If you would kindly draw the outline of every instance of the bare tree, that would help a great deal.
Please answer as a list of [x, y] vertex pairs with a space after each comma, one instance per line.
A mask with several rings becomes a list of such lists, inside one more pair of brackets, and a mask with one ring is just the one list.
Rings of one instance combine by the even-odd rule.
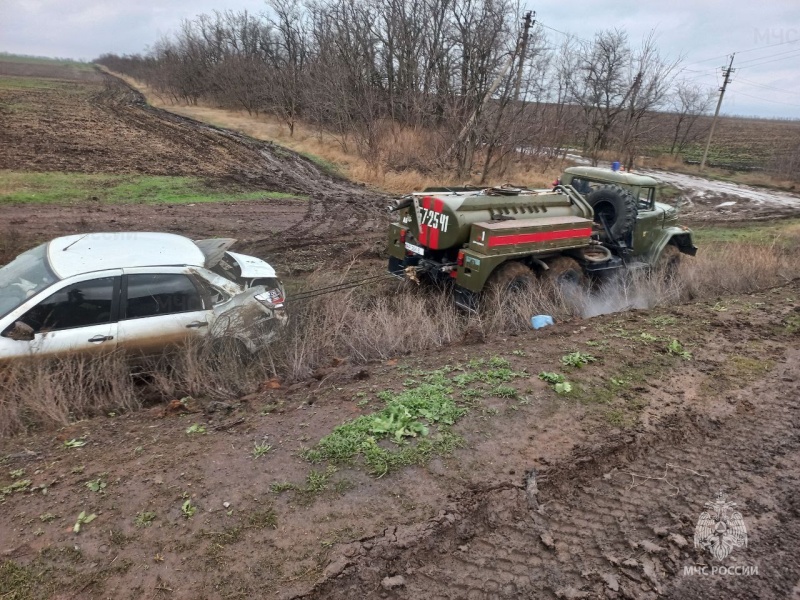
[[699, 118], [708, 112], [716, 95], [715, 91], [690, 82], [680, 81], [676, 86], [671, 99], [671, 108], [675, 115], [674, 128], [669, 154], [676, 155], [684, 151], [687, 145], [699, 139], [705, 133], [697, 127]]
[[681, 60], [668, 61], [661, 56], [655, 44], [655, 36], [653, 31], [643, 41], [641, 48], [632, 54], [630, 73], [632, 77], [626, 107], [621, 120], [619, 138], [619, 147], [625, 166], [629, 171], [633, 166], [635, 156], [639, 153], [643, 140], [647, 139], [653, 128], [642, 126], [647, 117], [653, 117], [656, 110], [664, 105], [673, 82], [677, 68]]

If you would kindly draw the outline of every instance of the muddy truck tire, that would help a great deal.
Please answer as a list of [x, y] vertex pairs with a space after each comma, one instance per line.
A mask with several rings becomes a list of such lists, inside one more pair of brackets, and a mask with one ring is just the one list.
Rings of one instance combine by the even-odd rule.
[[487, 285], [487, 291], [486, 296], [490, 303], [498, 302], [530, 291], [538, 284], [536, 276], [531, 269], [521, 262], [513, 261], [509, 261], [498, 267], [488, 280]]
[[655, 272], [666, 281], [672, 281], [678, 276], [682, 255], [679, 248], [672, 244], [668, 244], [662, 251], [655, 265]]
[[563, 256], [554, 259], [548, 263], [548, 270], [543, 272], [543, 278], [556, 287], [569, 286], [575, 286], [579, 287], [586, 284], [586, 275], [578, 262], [574, 258]]
[[611, 237], [615, 240], [624, 240], [634, 229], [636, 224], [637, 210], [636, 200], [629, 192], [617, 185], [609, 185], [596, 190], [586, 197], [587, 202], [591, 205], [595, 213], [595, 221], [602, 224], [601, 215], [605, 217]]

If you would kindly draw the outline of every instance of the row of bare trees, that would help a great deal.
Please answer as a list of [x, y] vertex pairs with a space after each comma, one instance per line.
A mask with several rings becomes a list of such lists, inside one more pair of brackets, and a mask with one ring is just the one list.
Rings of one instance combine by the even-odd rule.
[[[678, 80], [680, 61], [663, 57], [652, 34], [635, 47], [623, 30], [600, 31], [592, 40], [552, 39], [536, 24], [528, 32], [517, 0], [307, 0], [302, 4], [289, 0], [268, 0], [265, 15], [229, 11], [197, 16], [143, 55], [124, 56], [104, 55], [97, 62], [138, 79], [177, 102], [203, 102], [278, 116], [292, 133], [298, 119], [335, 134], [345, 148], [351, 145], [367, 160], [376, 164], [386, 154], [387, 140], [401, 128], [426, 132], [423, 170], [455, 167], [462, 178], [479, 171], [485, 178], [502, 175], [511, 160], [526, 157], [554, 158], [576, 146], [595, 161], [604, 152], [613, 151], [630, 166], [643, 147], [658, 139], [675, 154], [703, 133], [698, 117], [708, 110], [709, 94], [701, 88]], [[655, 118], [656, 111], [670, 111], [670, 118]]]

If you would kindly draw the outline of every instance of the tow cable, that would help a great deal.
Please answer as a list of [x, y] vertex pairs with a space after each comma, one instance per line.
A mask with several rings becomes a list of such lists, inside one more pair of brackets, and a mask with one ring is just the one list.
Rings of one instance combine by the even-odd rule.
[[[384, 273], [379, 275], [375, 275], [358, 280], [348, 281], [318, 289], [304, 291], [290, 297], [285, 300], [285, 304], [307, 300], [319, 296], [355, 288], [371, 283], [376, 283], [382, 280], [395, 279], [395, 276], [389, 273]], [[414, 281], [418, 281], [416, 278], [416, 273], [410, 276], [406, 268], [406, 275]], [[409, 268], [416, 271], [414, 266]]]

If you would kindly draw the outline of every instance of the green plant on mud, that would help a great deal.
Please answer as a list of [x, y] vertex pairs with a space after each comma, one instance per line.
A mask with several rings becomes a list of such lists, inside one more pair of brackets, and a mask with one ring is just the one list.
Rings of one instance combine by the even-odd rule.
[[577, 351], [566, 355], [562, 356], [561, 361], [562, 365], [577, 368], [581, 368], [590, 362], [594, 362], [598, 359], [591, 355]]
[[[425, 376], [428, 381], [398, 393], [385, 390], [377, 396], [387, 404], [382, 410], [363, 416], [339, 426], [304, 453], [306, 459], [314, 463], [326, 461], [336, 464], [348, 464], [361, 455], [370, 474], [378, 476], [405, 465], [425, 463], [434, 453], [446, 453], [460, 444], [460, 437], [450, 431], [450, 427], [468, 411], [457, 405], [452, 396], [453, 389], [447, 384], [442, 372], [435, 371]], [[429, 434], [432, 426], [438, 427], [435, 435]], [[385, 446], [388, 441], [394, 442], [395, 448]]]
[[671, 355], [679, 356], [685, 360], [691, 360], [692, 356], [691, 352], [687, 351], [683, 346], [677, 339], [673, 339], [669, 344], [667, 348], [667, 352]]
[[138, 513], [136, 517], [134, 522], [137, 527], [149, 527], [156, 518], [156, 513], [147, 511], [143, 511]]
[[197, 510], [197, 506], [193, 505], [190, 499], [188, 499], [181, 505], [181, 512], [184, 518], [188, 519], [194, 516]]
[[[573, 389], [572, 384], [565, 380], [564, 376], [558, 373], [552, 372], [540, 372], [538, 378], [552, 385], [557, 394], [562, 395], [570, 393]], [[580, 354], [579, 352], [574, 354]]]
[[264, 443], [259, 444], [255, 442], [252, 454], [254, 458], [259, 458], [264, 456], [272, 449], [272, 445]]
[[77, 534], [80, 532], [83, 525], [91, 523], [96, 517], [97, 515], [93, 513], [87, 515], [85, 511], [82, 511], [78, 516], [76, 522], [73, 527], [73, 532]]

